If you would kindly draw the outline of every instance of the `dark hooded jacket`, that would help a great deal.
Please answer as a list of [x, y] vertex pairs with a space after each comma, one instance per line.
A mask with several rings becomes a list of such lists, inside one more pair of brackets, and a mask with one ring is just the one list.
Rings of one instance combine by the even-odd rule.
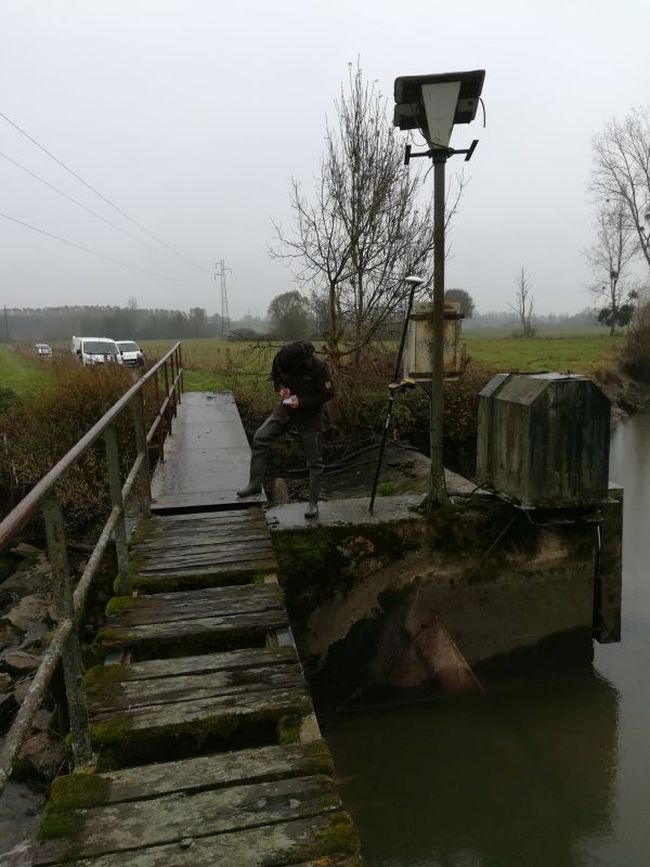
[[284, 422], [294, 422], [297, 428], [303, 430], [322, 430], [322, 407], [333, 395], [332, 385], [327, 365], [314, 355], [314, 345], [309, 341], [296, 341], [286, 345], [275, 355], [272, 366], [271, 376], [276, 392], [285, 387], [299, 399], [299, 408], [291, 409], [281, 404], [274, 413], [275, 417]]

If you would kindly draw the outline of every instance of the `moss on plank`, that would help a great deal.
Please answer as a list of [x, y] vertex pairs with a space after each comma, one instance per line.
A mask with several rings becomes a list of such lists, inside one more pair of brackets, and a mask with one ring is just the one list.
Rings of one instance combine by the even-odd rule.
[[45, 813], [56, 813], [95, 807], [109, 802], [111, 785], [110, 780], [103, 776], [91, 773], [75, 773], [57, 778], [54, 782], [45, 809]]
[[[179, 757], [195, 753], [209, 746], [217, 745], [221, 748], [232, 742], [252, 738], [254, 742], [261, 732], [265, 733], [262, 741], [268, 743], [273, 742], [272, 732], [277, 731], [278, 715], [300, 719], [312, 711], [311, 701], [304, 692], [296, 690], [278, 711], [272, 708], [250, 714], [241, 714], [235, 710], [184, 722], [154, 725], [145, 730], [134, 731], [128, 713], [116, 715], [110, 719], [91, 724], [91, 735], [93, 742], [100, 750], [98, 764], [101, 770], [123, 767], [133, 760], [161, 761], [175, 755]], [[327, 766], [327, 758], [316, 752], [322, 762]]]
[[141, 604], [141, 600], [137, 597], [131, 596], [121, 596], [117, 595], [110, 599], [106, 607], [106, 615], [107, 617], [127, 611], [133, 610]]
[[93, 705], [105, 707], [110, 706], [118, 695], [119, 685], [128, 678], [128, 670], [122, 665], [98, 665], [88, 670], [85, 674], [82, 681], [88, 701]]

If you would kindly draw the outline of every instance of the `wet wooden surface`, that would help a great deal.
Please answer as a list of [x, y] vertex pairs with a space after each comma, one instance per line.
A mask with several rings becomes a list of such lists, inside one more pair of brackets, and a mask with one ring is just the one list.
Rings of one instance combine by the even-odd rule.
[[243, 501], [236, 497], [236, 491], [248, 482], [250, 451], [247, 438], [234, 401], [230, 392], [185, 393], [178, 408], [178, 415], [172, 424], [172, 433], [165, 442], [165, 461], [157, 466], [152, 482], [152, 511], [162, 513], [179, 509], [190, 511], [208, 508], [240, 507], [265, 501], [264, 494], [250, 497]]
[[158, 506], [186, 499], [196, 513], [158, 515], [141, 522], [130, 545], [136, 595], [114, 601], [94, 646], [116, 662], [91, 669], [83, 679], [99, 771], [108, 767], [121, 770], [65, 775], [56, 781], [46, 807], [35, 865], [68, 864], [80, 867], [169, 867], [173, 865], [229, 867], [359, 867], [359, 839], [336, 793], [331, 756], [320, 734], [290, 631], [268, 529], [260, 505], [203, 513], [206, 503], [220, 507], [232, 501], [231, 483], [249, 462], [239, 452], [243, 431], [231, 397], [183, 396], [183, 412], [175, 428], [176, 439], [156, 483]]
[[203, 649], [214, 649], [264, 645], [270, 633], [288, 627], [288, 618], [284, 608], [282, 591], [276, 583], [266, 584], [250, 584], [136, 597], [128, 601], [129, 607], [108, 615], [105, 626], [98, 631], [96, 646], [104, 651], [130, 647], [139, 657], [143, 654], [166, 655], [172, 650], [176, 656], [186, 648], [189, 653], [198, 642]]
[[259, 573], [276, 569], [277, 565], [269, 533], [263, 513], [259, 507], [202, 514], [165, 515], [155, 516], [142, 523], [131, 549], [133, 557], [134, 586], [148, 593], [156, 593], [171, 586], [175, 589], [239, 582], [244, 582]]
[[51, 802], [59, 807], [49, 813], [51, 823], [64, 816], [72, 832], [65, 837], [50, 839], [42, 844], [33, 863], [38, 866], [61, 863], [92, 865], [212, 865], [324, 865], [357, 865], [355, 834], [334, 787], [329, 752], [322, 741], [311, 744], [280, 745], [148, 766], [96, 775], [92, 797], [82, 774], [55, 783]]

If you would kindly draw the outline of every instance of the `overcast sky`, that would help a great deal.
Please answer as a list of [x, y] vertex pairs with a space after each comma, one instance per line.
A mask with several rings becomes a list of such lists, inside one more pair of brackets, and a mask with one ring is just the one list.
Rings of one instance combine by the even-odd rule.
[[650, 103], [650, 4], [645, 0], [536, 0], [465, 0], [455, 3], [415, 0], [249, 0], [242, 2], [183, 0], [0, 0], [0, 110], [143, 226], [200, 267], [176, 257], [115, 212], [0, 118], [0, 151], [148, 243], [150, 248], [100, 222], [0, 157], [0, 212], [158, 276], [111, 263], [0, 218], [0, 305], [25, 306], [72, 304], [124, 304], [134, 295], [140, 306], [218, 309], [213, 263], [222, 257], [233, 270], [229, 278], [230, 314], [263, 313], [274, 294], [293, 287], [288, 269], [267, 257], [273, 220], [290, 220], [288, 189], [293, 175], [310, 188], [322, 154], [325, 120], [351, 63], [359, 56], [366, 77], [376, 79], [392, 105], [392, 82], [399, 75], [485, 68], [486, 126], [458, 127], [451, 144], [462, 148], [475, 136], [481, 141], [469, 167], [471, 178], [455, 225], [446, 285], [469, 289], [480, 310], [503, 309], [513, 293], [516, 272], [523, 264], [532, 278], [539, 312], [578, 311], [590, 302], [584, 287], [589, 278], [581, 251], [591, 240], [592, 218], [587, 192], [591, 136], [613, 115], [623, 117], [632, 106]]

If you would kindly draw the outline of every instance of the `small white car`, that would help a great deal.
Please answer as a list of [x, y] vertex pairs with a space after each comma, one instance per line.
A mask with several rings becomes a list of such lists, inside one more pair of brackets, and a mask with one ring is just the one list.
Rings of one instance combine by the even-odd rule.
[[134, 367], [144, 366], [144, 355], [138, 344], [130, 340], [119, 340], [115, 342], [122, 358], [122, 362], [125, 366]]
[[53, 353], [51, 346], [47, 344], [43, 343], [38, 343], [34, 345], [35, 352], [38, 356], [48, 358], [52, 357]]

